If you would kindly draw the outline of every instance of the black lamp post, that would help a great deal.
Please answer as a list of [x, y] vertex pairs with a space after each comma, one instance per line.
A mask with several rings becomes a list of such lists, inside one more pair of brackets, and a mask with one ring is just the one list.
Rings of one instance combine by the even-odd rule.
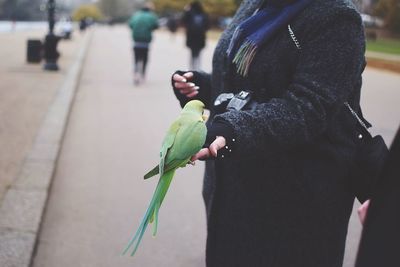
[[48, 12], [49, 31], [45, 38], [44, 47], [44, 54], [45, 62], [44, 69], [47, 70], [52, 71], [56, 71], [59, 69], [57, 64], [57, 60], [59, 56], [59, 54], [57, 50], [57, 45], [60, 38], [58, 37], [54, 34], [55, 16], [55, 0], [48, 0], [47, 6]]

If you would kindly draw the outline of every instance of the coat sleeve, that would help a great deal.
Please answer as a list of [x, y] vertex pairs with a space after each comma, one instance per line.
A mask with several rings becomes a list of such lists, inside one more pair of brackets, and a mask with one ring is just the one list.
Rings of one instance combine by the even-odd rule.
[[154, 14], [153, 15], [153, 21], [152, 30], [158, 29], [159, 27], [158, 17]]
[[303, 41], [298, 63], [290, 85], [282, 96], [258, 105], [253, 111], [232, 111], [224, 113], [215, 117], [215, 121], [222, 120], [230, 123], [234, 130], [237, 139], [236, 146], [236, 152], [243, 156], [249, 156], [260, 153], [272, 155], [281, 150], [292, 149], [296, 146], [311, 142], [326, 131], [329, 122], [338, 111], [342, 108], [343, 104], [354, 89], [354, 84], [360, 76], [363, 69], [365, 46], [363, 26], [357, 14], [346, 16], [341, 15], [331, 19], [323, 25], [311, 26], [306, 37]]
[[128, 24], [131, 30], [133, 30], [135, 26], [135, 18], [133, 15], [130, 19]]

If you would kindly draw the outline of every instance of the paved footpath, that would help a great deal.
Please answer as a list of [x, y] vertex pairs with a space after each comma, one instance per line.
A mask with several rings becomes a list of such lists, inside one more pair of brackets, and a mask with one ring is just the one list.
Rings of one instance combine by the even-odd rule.
[[62, 55], [59, 61], [60, 71], [56, 72], [44, 72], [41, 64], [30, 65], [25, 62], [26, 38], [40, 38], [44, 36], [44, 32], [19, 32], [0, 35], [0, 40], [4, 45], [1, 50], [2, 60], [0, 64], [0, 144], [2, 151], [0, 158], [0, 267], [26, 267], [30, 264], [48, 194], [50, 183], [61, 143], [63, 133], [82, 64], [90, 34], [83, 37], [75, 34], [73, 41], [61, 42], [59, 46]]
[[0, 147], [2, 152], [6, 151], [8, 153], [0, 153], [0, 204], [4, 196], [5, 190], [12, 185], [24, 161], [25, 156], [29, 151], [34, 141], [36, 134], [47, 111], [56, 94], [57, 90], [63, 82], [70, 66], [74, 60], [78, 49], [82, 42], [82, 37], [79, 33], [75, 33], [71, 41], [61, 41], [59, 44], [59, 50], [62, 54], [59, 61], [60, 71], [56, 72], [46, 72], [42, 70], [42, 64], [26, 64], [26, 43], [28, 39], [42, 39], [45, 35], [45, 31], [39, 30], [32, 31], [28, 31], [8, 33], [0, 33], [0, 40], [1, 45], [0, 54]]
[[[156, 184], [156, 180], [143, 181], [141, 176], [157, 162], [159, 146], [167, 127], [178, 114], [180, 109], [170, 89], [170, 75], [174, 70], [186, 68], [189, 54], [180, 35], [173, 39], [165, 32], [157, 32], [151, 51], [147, 83], [141, 86], [133, 86], [131, 70], [130, 34], [125, 27], [100, 27], [95, 30], [64, 140], [39, 238], [33, 267], [71, 267], [150, 266], [197, 267], [204, 266], [205, 226], [205, 214], [201, 196], [203, 164], [179, 170], [160, 211], [158, 236], [154, 239], [147, 231], [135, 258], [119, 256], [130, 235], [135, 231], [146, 208]], [[400, 107], [396, 101], [400, 98], [399, 84], [400, 76], [393, 74], [370, 69], [365, 72], [363, 98], [365, 113], [390, 142], [400, 121]], [[345, 266], [349, 267], [353, 264], [361, 226], [353, 216], [350, 226]], [[209, 71], [214, 44], [209, 44], [203, 56], [204, 68]]]

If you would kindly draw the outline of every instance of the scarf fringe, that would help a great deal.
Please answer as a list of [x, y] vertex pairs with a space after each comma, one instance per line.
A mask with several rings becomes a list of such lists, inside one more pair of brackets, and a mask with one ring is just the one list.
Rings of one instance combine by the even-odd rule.
[[233, 34], [227, 50], [227, 52], [226, 50], [227, 55], [230, 55], [233, 49], [239, 38], [239, 36], [241, 36], [242, 31], [243, 30], [238, 27], [237, 26]]
[[237, 52], [233, 60], [233, 63], [235, 63], [237, 67], [237, 73], [245, 77], [248, 75], [248, 72], [251, 64], [257, 51], [258, 47], [256, 43], [251, 41], [252, 40], [246, 40], [241, 46]]
[[240, 23], [235, 30], [230, 41], [227, 52], [229, 61], [236, 65], [236, 72], [244, 77], [248, 75], [249, 69], [256, 53], [262, 45], [269, 41], [276, 32], [285, 27], [305, 8], [314, 0], [297, 0], [295, 1], [283, 1], [282, 5], [278, 9], [275, 5], [269, 4], [256, 12], [250, 17]]

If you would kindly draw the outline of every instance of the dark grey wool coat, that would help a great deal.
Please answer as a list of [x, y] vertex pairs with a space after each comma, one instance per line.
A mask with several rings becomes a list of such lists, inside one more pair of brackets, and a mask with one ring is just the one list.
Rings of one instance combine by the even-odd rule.
[[[211, 111], [211, 119], [225, 122], [233, 128], [236, 138], [235, 150], [230, 157], [207, 162], [203, 188], [208, 220], [208, 233], [206, 255], [207, 267], [257, 266], [278, 267], [338, 267], [342, 265], [348, 222], [355, 196], [350, 189], [347, 173], [353, 159], [357, 140], [356, 126], [357, 122], [343, 103], [347, 101], [360, 113], [359, 103], [361, 83], [361, 74], [365, 66], [364, 51], [364, 33], [360, 16], [350, 3], [344, 0], [315, 0], [289, 24], [301, 46], [298, 51], [287, 27], [282, 29], [259, 50], [252, 64], [247, 78], [242, 78], [230, 71], [226, 56], [226, 51], [234, 29], [244, 19], [252, 15], [262, 0], [244, 0], [231, 24], [223, 34], [214, 53], [212, 74], [197, 74], [196, 81], [200, 86], [199, 98], [206, 102]], [[221, 114], [215, 114], [212, 104], [215, 98], [223, 92], [238, 92], [243, 89], [252, 89], [259, 104], [253, 111], [232, 111]]]

